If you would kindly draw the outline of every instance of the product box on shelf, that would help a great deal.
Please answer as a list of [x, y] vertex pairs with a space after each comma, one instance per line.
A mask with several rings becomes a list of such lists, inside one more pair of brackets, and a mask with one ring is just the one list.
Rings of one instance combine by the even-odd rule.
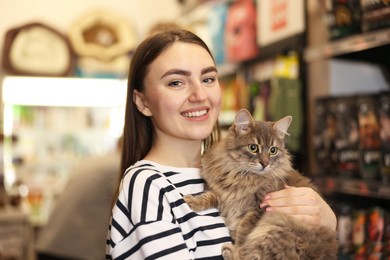
[[377, 106], [377, 96], [373, 95], [361, 95], [356, 97], [358, 119], [359, 129], [359, 155], [360, 153], [359, 168], [360, 176], [364, 179], [378, 179], [380, 170], [381, 146], [379, 134], [380, 130], [379, 122], [377, 114], [378, 111]]
[[337, 234], [340, 246], [339, 259], [388, 259], [389, 255], [388, 247], [390, 242], [390, 238], [389, 234], [390, 228], [390, 217], [389, 213], [385, 208], [377, 206], [360, 208], [347, 204], [339, 205], [339, 211], [337, 214]]
[[361, 11], [360, 0], [325, 0], [323, 5], [325, 9], [325, 20], [328, 26], [329, 36], [330, 40], [333, 40], [345, 37], [354, 34], [361, 33]]
[[386, 212], [383, 208], [375, 207], [368, 210], [367, 215], [367, 238], [366, 243], [367, 249], [366, 247], [367, 255], [368, 259], [380, 259], [384, 254], [384, 245], [386, 242], [384, 239], [385, 224]]
[[313, 143], [315, 150], [315, 157], [318, 168], [318, 174], [322, 175], [361, 179], [371, 181], [380, 181], [387, 184], [390, 180], [390, 92], [381, 92], [374, 94], [364, 94], [352, 96], [338, 96], [320, 97], [315, 100], [315, 130], [313, 138]]
[[339, 243], [339, 251], [341, 256], [350, 254], [353, 252], [352, 245], [352, 210], [353, 210], [352, 206], [346, 204], [340, 206], [340, 209], [337, 215], [337, 236]]
[[318, 173], [321, 175], [333, 175], [335, 167], [335, 140], [336, 124], [334, 115], [330, 113], [329, 104], [330, 98], [322, 97], [324, 98], [318, 98], [315, 102], [315, 117], [316, 121], [314, 137], [315, 158], [318, 166]]
[[359, 171], [359, 133], [355, 97], [345, 96], [347, 97], [342, 97], [332, 98], [330, 102], [330, 110], [335, 117], [336, 126], [335, 137], [335, 151], [337, 155], [336, 169], [337, 175], [341, 177], [354, 178], [358, 177]]
[[369, 31], [382, 28], [389, 27], [390, 25], [390, 1], [370, 0], [361, 0], [362, 14], [362, 21], [361, 23], [362, 31]]
[[390, 6], [390, 1], [386, 0], [361, 0], [361, 7], [363, 11], [366, 11], [382, 9], [382, 8]]
[[378, 98], [379, 110], [378, 108], [379, 113], [378, 114], [380, 126], [380, 130], [381, 152], [381, 167], [380, 172], [381, 178], [384, 183], [388, 183], [390, 180], [390, 93], [382, 93]]
[[384, 230], [383, 240], [384, 242], [383, 253], [384, 251], [384, 259], [389, 259], [390, 257], [390, 212], [388, 211], [385, 212]]
[[366, 253], [365, 243], [367, 234], [366, 233], [366, 215], [364, 210], [362, 209], [357, 209], [353, 211], [352, 216], [352, 238], [353, 250], [355, 257], [355, 259], [364, 259], [364, 257]]

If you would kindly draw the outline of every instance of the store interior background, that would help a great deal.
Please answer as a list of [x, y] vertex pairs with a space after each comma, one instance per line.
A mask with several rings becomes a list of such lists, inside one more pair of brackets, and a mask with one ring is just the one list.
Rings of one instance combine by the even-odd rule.
[[3, 35], [9, 29], [25, 22], [38, 21], [45, 22], [65, 32], [74, 21], [86, 12], [99, 8], [107, 8], [114, 11], [128, 20], [130, 24], [134, 25], [134, 28], [140, 37], [144, 36], [149, 28], [157, 21], [164, 20], [170, 20], [179, 17], [180, 12], [179, 6], [175, 0], [158, 1], [148, 0], [144, 1], [126, 0], [117, 0], [113, 1], [101, 0], [84, 0], [81, 2], [75, 0], [54, 2], [47, 0], [30, 1], [26, 0], [10, 1], [2, 0], [1, 3], [0, 33]]
[[[314, 143], [319, 123], [322, 119], [315, 112], [320, 98], [378, 94], [389, 90], [390, 52], [390, 26], [367, 32], [356, 32], [337, 39], [330, 40], [329, 30], [324, 20], [321, 1], [313, 0], [299, 1], [295, 3], [305, 3], [304, 12], [293, 23], [298, 23], [302, 17], [303, 27], [298, 26], [293, 33], [275, 39], [263, 46], [258, 43], [259, 53], [248, 59], [239, 61], [229, 61], [219, 64], [221, 82], [229, 96], [224, 99], [224, 110], [221, 115], [222, 126], [228, 126], [239, 107], [246, 107], [260, 119], [265, 119], [264, 113], [269, 107], [262, 107], [266, 101], [260, 89], [267, 89], [274, 79], [288, 78], [288, 83], [296, 87], [293, 107], [298, 114], [294, 119], [301, 124], [294, 128], [298, 135], [296, 143], [292, 146], [296, 167], [314, 180], [337, 214], [339, 221], [339, 232], [350, 235], [339, 239], [345, 254], [355, 254], [361, 248], [367, 249], [374, 243], [380, 243], [381, 250], [390, 246], [390, 225], [389, 206], [390, 196], [389, 177], [383, 178], [378, 172], [376, 177], [342, 176], [332, 169], [327, 172], [316, 156], [319, 148]], [[2, 181], [7, 182], [5, 173], [10, 168], [33, 183], [22, 194], [25, 206], [17, 209], [7, 206], [7, 210], [0, 209], [0, 245], [9, 238], [2, 237], [11, 218], [34, 230], [38, 230], [46, 221], [56, 197], [65, 186], [70, 171], [81, 157], [111, 151], [120, 132], [112, 128], [120, 128], [120, 119], [112, 113], [122, 114], [123, 100], [115, 104], [82, 106], [76, 108], [34, 105], [4, 104], [2, 96], [1, 121], [4, 137], [2, 144]], [[235, 1], [187, 1], [188, 10], [176, 0], [145, 0], [141, 1], [129, 0], [107, 1], [103, 0], [61, 1], [39, 0], [0, 0], [0, 51], [4, 46], [3, 37], [9, 29], [31, 22], [42, 22], [65, 34], [75, 21], [90, 11], [102, 9], [111, 11], [126, 19], [131, 27], [136, 42], [140, 42], [148, 33], [151, 27], [159, 22], [176, 22], [192, 28], [211, 46], [211, 38], [207, 25], [209, 9], [215, 4], [231, 3]], [[67, 139], [73, 146], [71, 155], [66, 151], [51, 154], [52, 158], [46, 158], [48, 152], [35, 149], [41, 139], [49, 140], [65, 134], [77, 131], [84, 141], [94, 143], [81, 148], [75, 153], [75, 141]], [[385, 222], [380, 233], [380, 241], [371, 241], [368, 234], [357, 234], [357, 230], [369, 231], [369, 217], [374, 211]], [[13, 128], [25, 124], [34, 134], [27, 134], [22, 128], [18, 134], [28, 136], [17, 141], [6, 133], [8, 110], [13, 110]], [[38, 188], [43, 189], [44, 199], [40, 198], [39, 215], [27, 201], [37, 183], [41, 184]], [[112, 84], [118, 87], [112, 100], [123, 94], [125, 83], [122, 76], [118, 79], [97, 79], [104, 86]], [[33, 158], [38, 165], [53, 160], [59, 162], [51, 169], [34, 165], [20, 167], [19, 162], [29, 162], [28, 155], [41, 154]], [[10, 76], [1, 66], [0, 71], [0, 83]], [[76, 120], [73, 128], [57, 120]], [[34, 243], [29, 240], [22, 248], [30, 251]], [[27, 176], [31, 169], [38, 172], [34, 180]], [[39, 119], [43, 122], [19, 122], [30, 118]], [[9, 194], [16, 191], [5, 184], [6, 190]], [[20, 235], [25, 244], [25, 231], [21, 231]], [[49, 124], [53, 134], [45, 133]], [[54, 151], [61, 145], [53, 141]], [[284, 67], [276, 73], [277, 65]], [[49, 179], [45, 171], [52, 171]], [[350, 223], [349, 229], [345, 225], [343, 221]], [[362, 218], [364, 223], [357, 227]], [[24, 75], [16, 75], [16, 80]], [[232, 102], [232, 95], [237, 97]], [[108, 136], [105, 140], [101, 135]], [[19, 141], [25, 141], [24, 146]]]

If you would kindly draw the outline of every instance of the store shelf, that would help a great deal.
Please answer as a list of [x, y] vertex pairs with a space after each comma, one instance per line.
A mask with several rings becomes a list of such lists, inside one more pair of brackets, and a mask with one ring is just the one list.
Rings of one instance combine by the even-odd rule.
[[38, 77], [16, 76], [6, 76], [0, 84], [2, 84], [2, 102], [6, 105], [50, 106], [81, 107], [123, 107], [126, 101], [127, 81], [123, 79], [108, 79], [86, 78]]
[[[221, 2], [221, 0], [195, 0], [193, 1], [183, 1], [183, 3], [181, 5], [181, 15], [187, 15], [193, 12], [195, 12], [205, 6], [209, 4], [213, 4]], [[223, 1], [227, 2], [229, 1], [225, 0]]]
[[362, 51], [385, 45], [390, 44], [390, 27], [385, 29], [351, 36], [341, 39], [330, 42], [330, 43], [319, 46], [307, 48], [304, 52], [304, 58], [306, 62], [311, 62], [319, 60], [326, 59], [351, 53], [355, 52]]
[[33, 230], [30, 222], [28, 217], [25, 213], [15, 210], [11, 208], [7, 208], [3, 209], [0, 209], [0, 247], [1, 245], [0, 259], [33, 259]]
[[376, 198], [390, 200], [390, 185], [378, 181], [370, 180], [366, 180], [348, 179], [332, 177], [316, 177], [313, 181], [319, 188], [322, 193], [326, 194], [339, 193], [372, 198]]
[[224, 64], [218, 65], [218, 71], [219, 77], [223, 77], [235, 74], [240, 67], [240, 65], [236, 63], [226, 63]]

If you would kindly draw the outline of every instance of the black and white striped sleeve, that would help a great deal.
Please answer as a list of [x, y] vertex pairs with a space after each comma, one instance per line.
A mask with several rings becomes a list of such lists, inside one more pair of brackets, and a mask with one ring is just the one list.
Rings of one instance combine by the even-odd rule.
[[185, 242], [181, 230], [174, 217], [172, 212], [175, 205], [174, 201], [178, 199], [174, 193], [174, 187], [163, 175], [151, 168], [142, 168], [133, 169], [123, 180], [119, 197], [115, 206], [113, 212], [107, 245], [110, 253], [107, 258], [116, 259], [191, 259], [191, 254]]

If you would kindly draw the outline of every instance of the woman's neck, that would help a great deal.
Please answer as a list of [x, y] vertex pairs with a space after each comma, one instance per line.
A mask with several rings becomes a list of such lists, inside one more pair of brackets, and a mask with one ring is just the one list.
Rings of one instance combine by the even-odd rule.
[[196, 140], [194, 141], [188, 141], [172, 142], [172, 140], [168, 143], [164, 142], [160, 141], [160, 142], [157, 141], [153, 144], [151, 149], [144, 159], [153, 161], [162, 164], [177, 167], [192, 167], [199, 168], [201, 164], [200, 165], [201, 151], [201, 141]]

